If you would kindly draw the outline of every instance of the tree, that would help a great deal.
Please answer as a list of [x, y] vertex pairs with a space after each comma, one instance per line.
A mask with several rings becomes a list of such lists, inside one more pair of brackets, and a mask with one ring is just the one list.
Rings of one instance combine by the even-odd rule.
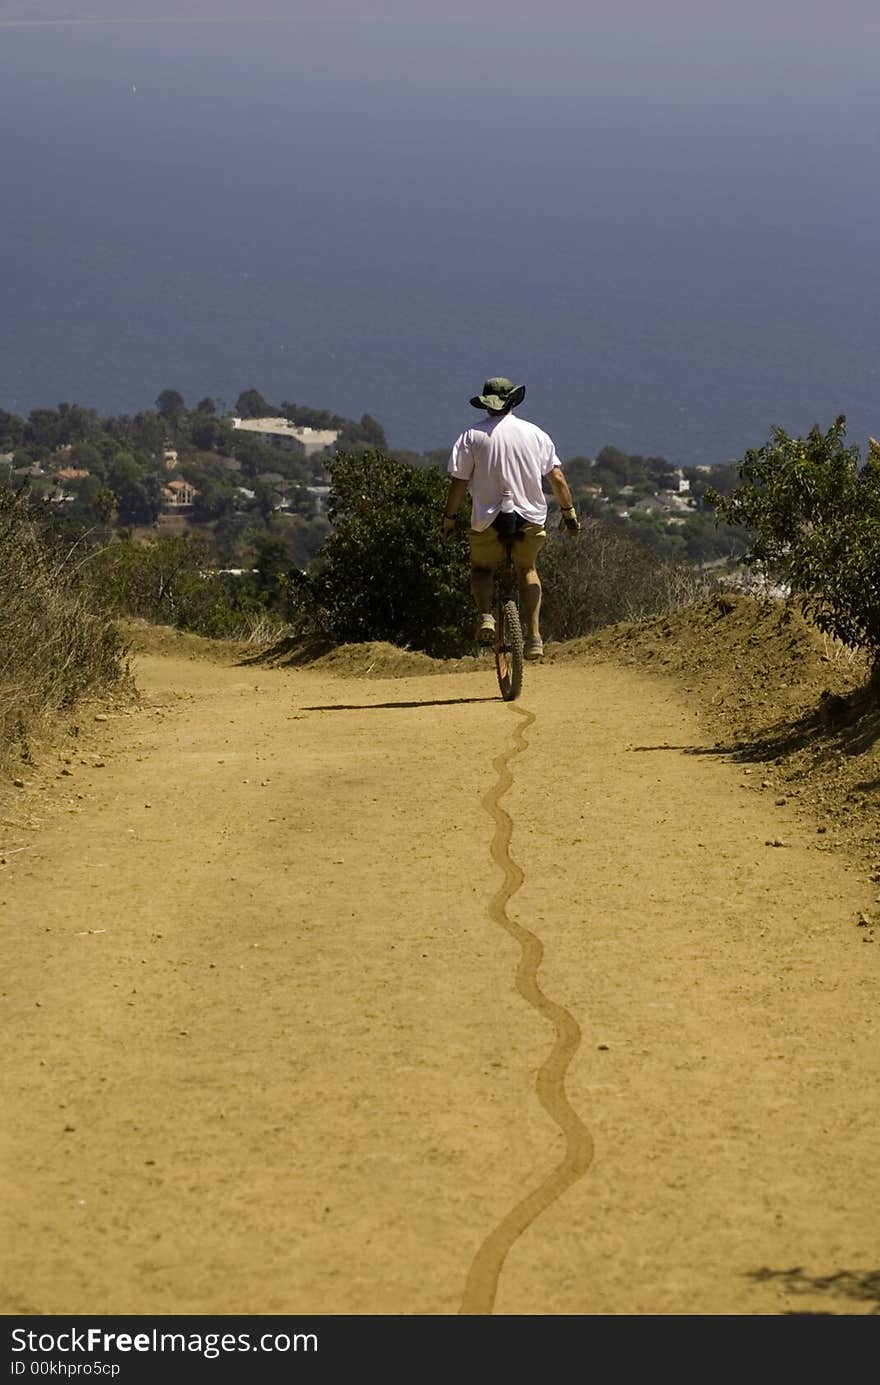
[[[167, 438], [167, 432], [165, 423], [160, 415], [151, 411], [138, 412], [130, 422], [131, 447], [132, 446], [157, 458], [161, 457]], [[175, 414], [175, 423], [180, 418]]]
[[0, 450], [5, 452], [12, 451], [18, 446], [21, 441], [23, 433], [23, 421], [19, 416], [0, 409]]
[[290, 402], [284, 401], [281, 406], [282, 414], [292, 423], [297, 426], [314, 428], [320, 430], [329, 430], [344, 427], [345, 420], [325, 410], [320, 410]]
[[716, 495], [728, 496], [736, 487], [739, 474], [737, 462], [733, 462], [713, 466], [707, 480], [701, 485], [700, 479], [692, 480], [692, 493], [696, 495], [699, 500], [705, 499], [707, 491], [711, 488]]
[[743, 561], [791, 591], [820, 628], [851, 647], [865, 647], [874, 661], [875, 679], [880, 671], [880, 444], [871, 439], [867, 461], [862, 467], [859, 448], [845, 445], [845, 416], [840, 416], [825, 434], [816, 424], [806, 437], [790, 437], [782, 428], [774, 428], [767, 444], [747, 452], [738, 472], [742, 483], [725, 498], [711, 490], [706, 494], [721, 519], [748, 532], [748, 547]]
[[153, 474], [144, 474], [131, 453], [121, 452], [114, 457], [108, 473], [108, 486], [116, 498], [119, 522], [124, 525], [152, 525], [161, 511], [162, 500], [160, 479]]
[[613, 446], [604, 446], [596, 457], [592, 479], [612, 491], [617, 490], [621, 485], [630, 484], [640, 468], [636, 467], [634, 459]]
[[193, 505], [192, 518], [199, 523], [209, 522], [234, 513], [235, 507], [235, 495], [233, 487], [228, 483], [211, 476], [199, 477], [197, 492]]
[[686, 556], [686, 545], [683, 537], [666, 526], [662, 519], [655, 514], [633, 511], [630, 516], [628, 532], [633, 540], [648, 552], [655, 555], [660, 559], [678, 561]]
[[107, 526], [114, 517], [116, 512], [116, 498], [113, 492], [105, 487], [101, 486], [95, 491], [91, 501], [91, 506], [99, 522]]
[[230, 446], [229, 428], [223, 421], [213, 416], [200, 411], [197, 415], [193, 416], [190, 421], [190, 438], [195, 447], [202, 451], [216, 451], [220, 448]]
[[156, 538], [145, 545], [125, 537], [99, 550], [91, 564], [95, 585], [108, 609], [154, 621], [172, 623], [182, 628], [201, 629], [210, 634], [217, 606], [224, 604], [224, 593], [218, 579], [205, 578], [203, 574], [210, 564], [209, 547], [203, 535]]
[[254, 389], [249, 389], [240, 393], [236, 402], [236, 414], [242, 418], [262, 418], [273, 416], [273, 410], [258, 390]]
[[265, 526], [270, 526], [278, 501], [278, 496], [273, 486], [268, 482], [259, 478], [254, 481], [253, 486], [255, 497], [255, 503]]
[[337, 419], [334, 424], [338, 431], [337, 446], [340, 450], [349, 452], [374, 450], [387, 451], [387, 443], [382, 425], [365, 413], [359, 422]]
[[98, 449], [92, 443], [73, 443], [67, 460], [70, 467], [77, 469], [84, 469], [93, 474], [103, 473], [105, 466], [105, 461]]
[[240, 462], [243, 474], [248, 477], [256, 477], [262, 472], [277, 472], [290, 480], [306, 481], [310, 474], [310, 465], [306, 462], [304, 449], [294, 438], [291, 445], [279, 449], [262, 443], [257, 437], [243, 430], [233, 434], [231, 449], [236, 460]]
[[449, 483], [437, 472], [419, 470], [374, 451], [361, 454], [339, 453], [328, 465], [331, 477], [329, 516], [332, 529], [305, 581], [303, 597], [316, 629], [343, 643], [382, 640], [442, 657], [461, 655], [469, 647], [473, 612], [469, 589], [469, 566], [465, 540], [466, 520], [461, 512], [457, 536], [447, 548], [441, 543], [439, 522]]
[[590, 484], [597, 484], [593, 475], [593, 461], [587, 456], [576, 456], [566, 460], [564, 464], [565, 475], [570, 487], [575, 488]]
[[680, 532], [685, 540], [688, 560], [701, 565], [722, 558], [733, 558], [744, 551], [746, 544], [742, 532], [713, 521], [711, 514], [704, 511], [696, 511], [689, 516]]
[[298, 567], [294, 554], [294, 546], [288, 537], [277, 534], [266, 534], [259, 537], [256, 544], [256, 586], [269, 608], [287, 615], [289, 610], [289, 582], [291, 571]]
[[159, 394], [156, 400], [156, 409], [161, 416], [170, 422], [175, 423], [182, 417], [186, 410], [184, 398], [178, 391], [171, 389], [163, 389]]
[[361, 439], [372, 447], [381, 450], [387, 449], [387, 443], [385, 433], [381, 424], [365, 412], [360, 419], [359, 428]]
[[36, 456], [45, 456], [60, 444], [62, 420], [58, 411], [51, 409], [34, 409], [30, 413], [23, 431], [23, 439]]

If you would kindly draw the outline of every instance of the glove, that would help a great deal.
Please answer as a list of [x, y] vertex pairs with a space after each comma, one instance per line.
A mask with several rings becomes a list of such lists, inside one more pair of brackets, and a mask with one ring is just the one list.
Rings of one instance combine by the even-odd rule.
[[447, 543], [454, 533], [456, 525], [455, 518], [444, 514], [442, 522], [441, 537], [443, 544]]
[[559, 528], [560, 531], [566, 530], [572, 533], [577, 533], [580, 529], [580, 524], [574, 506], [562, 510]]

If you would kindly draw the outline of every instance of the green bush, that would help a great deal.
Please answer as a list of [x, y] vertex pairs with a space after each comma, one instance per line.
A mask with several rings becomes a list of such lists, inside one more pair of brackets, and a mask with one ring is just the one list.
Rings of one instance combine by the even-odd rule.
[[159, 624], [167, 624], [212, 638], [252, 638], [256, 629], [270, 625], [280, 629], [282, 622], [271, 619], [265, 603], [251, 585], [227, 581], [223, 574], [210, 570], [210, 548], [205, 535], [166, 536], [143, 543], [123, 538], [93, 552], [86, 569], [89, 583], [110, 614], [135, 616]]
[[845, 444], [845, 418], [841, 415], [825, 434], [816, 425], [805, 438], [789, 436], [782, 428], [775, 428], [767, 445], [747, 452], [738, 472], [742, 483], [725, 498], [712, 491], [706, 493], [720, 519], [747, 530], [750, 542], [744, 560], [761, 574], [791, 592], [820, 628], [849, 646], [867, 650], [876, 668], [880, 662], [880, 446], [872, 438], [864, 467], [858, 448]]
[[[374, 451], [366, 454], [340, 454], [330, 465], [332, 484], [329, 512], [332, 530], [307, 574], [291, 573], [287, 583], [295, 605], [294, 625], [302, 635], [319, 635], [336, 643], [382, 640], [440, 657], [456, 657], [472, 650], [474, 610], [471, 594], [466, 514], [460, 511], [456, 536], [447, 547], [440, 542], [439, 529], [448, 489], [448, 478], [437, 469], [423, 469]], [[547, 638], [568, 640], [610, 623], [675, 609], [705, 594], [705, 583], [688, 569], [663, 561], [601, 523], [587, 524], [575, 542], [551, 537], [541, 554], [540, 569], [544, 591], [541, 625]]]
[[456, 657], [469, 650], [472, 640], [473, 608], [469, 590], [469, 566], [466, 540], [467, 520], [462, 513], [455, 538], [445, 547], [440, 540], [440, 522], [448, 489], [448, 479], [438, 470], [421, 470], [375, 450], [357, 454], [339, 453], [329, 465], [332, 486], [329, 503], [330, 533], [307, 575], [301, 579], [298, 600], [301, 625], [340, 643], [381, 640], [439, 657]]

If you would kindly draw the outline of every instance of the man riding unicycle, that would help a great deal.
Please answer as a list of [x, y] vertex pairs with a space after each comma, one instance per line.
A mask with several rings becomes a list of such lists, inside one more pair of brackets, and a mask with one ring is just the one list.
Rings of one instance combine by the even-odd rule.
[[486, 418], [464, 431], [453, 445], [447, 469], [451, 479], [443, 519], [443, 539], [448, 540], [454, 529], [454, 518], [468, 490], [473, 504], [470, 523], [471, 590], [478, 608], [477, 639], [482, 645], [495, 642], [495, 618], [492, 612], [494, 571], [505, 555], [505, 541], [516, 540], [510, 544], [526, 623], [524, 658], [537, 661], [544, 654], [540, 628], [541, 586], [536, 560], [546, 538], [547, 501], [541, 484], [546, 477], [562, 511], [562, 527], [574, 534], [580, 528], [571, 494], [552, 439], [537, 426], [514, 415], [513, 410], [522, 402], [526, 389], [501, 376], [486, 380], [482, 393], [469, 400], [474, 407], [486, 411]]

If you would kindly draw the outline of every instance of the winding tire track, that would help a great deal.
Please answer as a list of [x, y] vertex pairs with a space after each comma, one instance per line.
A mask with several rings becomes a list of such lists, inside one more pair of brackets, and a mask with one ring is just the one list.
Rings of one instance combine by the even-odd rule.
[[479, 1247], [468, 1274], [459, 1315], [490, 1315], [494, 1308], [499, 1278], [506, 1259], [515, 1242], [540, 1215], [582, 1177], [592, 1162], [594, 1149], [592, 1136], [569, 1102], [563, 1086], [568, 1067], [581, 1042], [581, 1030], [571, 1013], [545, 995], [536, 980], [545, 949], [538, 935], [509, 918], [506, 906], [524, 882], [524, 873], [510, 855], [513, 821], [499, 801], [514, 783], [510, 762], [529, 748], [525, 732], [537, 717], [519, 706], [510, 709], [526, 720], [514, 729], [514, 746], [492, 761], [499, 780], [481, 802], [496, 826], [489, 851], [503, 874], [502, 884], [487, 906], [490, 917], [520, 945], [521, 955], [515, 977], [516, 987], [523, 999], [551, 1024], [557, 1034], [553, 1048], [536, 1075], [536, 1093], [543, 1108], [562, 1131], [567, 1149], [561, 1163], [531, 1192], [506, 1214]]

